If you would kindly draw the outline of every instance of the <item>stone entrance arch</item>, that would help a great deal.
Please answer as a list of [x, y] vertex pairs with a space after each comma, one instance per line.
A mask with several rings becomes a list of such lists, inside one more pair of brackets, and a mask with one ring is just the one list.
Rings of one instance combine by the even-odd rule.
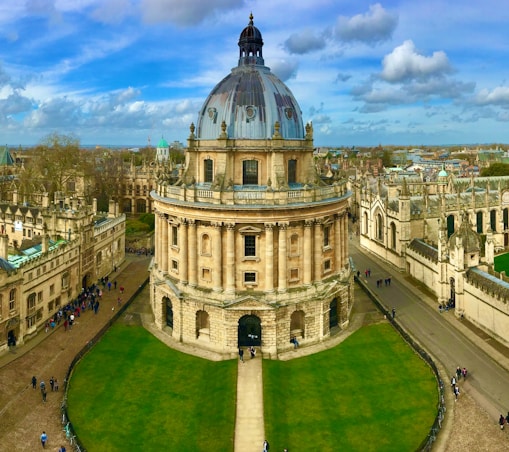
[[337, 299], [335, 298], [331, 301], [330, 305], [329, 318], [329, 328], [331, 329], [338, 326], [338, 306]]
[[261, 346], [262, 333], [261, 328], [261, 322], [260, 318], [254, 315], [245, 315], [239, 319], [238, 326], [238, 347], [255, 346]]

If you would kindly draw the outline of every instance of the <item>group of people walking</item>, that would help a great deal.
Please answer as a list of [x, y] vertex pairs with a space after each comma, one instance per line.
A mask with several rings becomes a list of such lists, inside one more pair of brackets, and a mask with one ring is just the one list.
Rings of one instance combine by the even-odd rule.
[[460, 379], [466, 380], [468, 372], [466, 368], [466, 367], [461, 368], [459, 365], [451, 378], [451, 386], [453, 393], [455, 397], [455, 401], [457, 401], [460, 394], [459, 383]]
[[[46, 403], [47, 394], [46, 383], [42, 379], [39, 384], [40, 389], [42, 397], [42, 401]], [[59, 391], [59, 383], [57, 379], [52, 376], [49, 381], [51, 390], [52, 392], [56, 392]], [[31, 384], [34, 391], [37, 387], [37, 377], [33, 376], [31, 380]]]

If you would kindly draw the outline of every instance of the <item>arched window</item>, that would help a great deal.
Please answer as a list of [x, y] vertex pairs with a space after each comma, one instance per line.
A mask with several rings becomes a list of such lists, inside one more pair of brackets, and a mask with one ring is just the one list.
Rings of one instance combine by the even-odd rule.
[[509, 227], [509, 210], [508, 208], [504, 208], [506, 209], [503, 209], [503, 217], [504, 231], [508, 229]]
[[305, 328], [305, 321], [304, 323], [305, 316], [304, 311], [300, 310], [292, 313], [290, 321], [290, 339], [293, 337], [304, 338]]
[[11, 311], [15, 309], [16, 307], [16, 289], [11, 289], [9, 295], [9, 310]]
[[365, 212], [363, 216], [363, 233], [367, 235], [368, 233], [369, 228], [368, 225], [369, 225], [368, 214]]
[[454, 233], [455, 229], [455, 220], [454, 215], [449, 215], [447, 218], [447, 234], [448, 238]]
[[209, 314], [205, 311], [201, 310], [196, 312], [196, 337], [199, 339], [203, 339], [210, 340], [210, 325]]
[[476, 227], [477, 233], [482, 234], [483, 232], [483, 213], [482, 211], [478, 211], [476, 215]]
[[201, 246], [201, 253], [204, 255], [210, 255], [210, 247], [211, 249], [210, 241], [210, 237], [208, 234], [204, 234], [202, 235]]
[[497, 211], [495, 210], [491, 210], [490, 213], [490, 227], [493, 232], [496, 232], [497, 228], [497, 224], [496, 226], [497, 220]]
[[391, 222], [390, 229], [390, 235], [391, 239], [390, 243], [390, 247], [394, 250], [396, 249], [396, 226], [394, 222]]
[[379, 212], [376, 217], [376, 234], [377, 234], [376, 238], [381, 241], [383, 241], [383, 221], [382, 216]]

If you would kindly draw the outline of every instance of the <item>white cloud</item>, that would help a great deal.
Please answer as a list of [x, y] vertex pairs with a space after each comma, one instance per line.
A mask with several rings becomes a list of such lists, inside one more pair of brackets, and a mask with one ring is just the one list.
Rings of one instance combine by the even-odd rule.
[[312, 29], [306, 29], [298, 33], [291, 34], [289, 38], [284, 42], [284, 46], [290, 53], [297, 54], [305, 54], [316, 50], [320, 50], [324, 48], [326, 44], [326, 42], [323, 36], [316, 35]]
[[213, 15], [218, 12], [222, 13], [226, 10], [243, 7], [245, 2], [244, 0], [209, 0], [205, 1], [201, 0], [142, 0], [141, 4], [142, 10], [142, 15], [145, 22], [150, 23], [159, 23], [170, 22], [184, 27], [196, 25], [202, 22], [208, 17]]
[[98, 22], [109, 24], [119, 24], [128, 16], [134, 13], [135, 9], [129, 0], [102, 0], [98, 7], [91, 12], [90, 16]]
[[505, 86], [497, 86], [492, 90], [484, 89], [480, 91], [475, 97], [475, 103], [482, 105], [497, 105], [509, 108], [509, 87]]
[[407, 80], [427, 78], [431, 76], [446, 74], [451, 72], [451, 67], [445, 52], [441, 51], [437, 51], [428, 57], [420, 54], [416, 51], [414, 43], [409, 39], [401, 45], [397, 47], [389, 54], [384, 57], [382, 62], [383, 68], [381, 75], [383, 79], [389, 82], [399, 82]]
[[376, 43], [389, 39], [397, 26], [398, 22], [398, 16], [388, 12], [378, 3], [369, 7], [369, 11], [364, 14], [359, 14], [349, 18], [344, 16], [340, 16], [337, 21], [335, 32], [336, 36], [341, 40], [346, 42], [355, 41], [370, 43]]
[[272, 62], [271, 67], [271, 71], [276, 75], [283, 81], [286, 81], [292, 78], [295, 78], [298, 70], [298, 65], [297, 61], [290, 61], [281, 59], [276, 61]]

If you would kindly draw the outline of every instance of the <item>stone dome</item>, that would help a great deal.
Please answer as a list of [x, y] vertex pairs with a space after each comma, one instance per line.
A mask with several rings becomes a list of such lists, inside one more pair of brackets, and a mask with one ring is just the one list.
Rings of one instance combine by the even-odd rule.
[[280, 124], [279, 132], [284, 139], [303, 139], [305, 135], [300, 107], [288, 87], [264, 65], [262, 53], [263, 40], [260, 32], [253, 24], [253, 17], [251, 14], [249, 24], [241, 33], [238, 44], [240, 50], [238, 66], [232, 69], [231, 73], [218, 83], [209, 95], [199, 113], [196, 139], [217, 139], [221, 134], [221, 124], [225, 121], [227, 138], [238, 139], [271, 139], [274, 134], [276, 121]]

